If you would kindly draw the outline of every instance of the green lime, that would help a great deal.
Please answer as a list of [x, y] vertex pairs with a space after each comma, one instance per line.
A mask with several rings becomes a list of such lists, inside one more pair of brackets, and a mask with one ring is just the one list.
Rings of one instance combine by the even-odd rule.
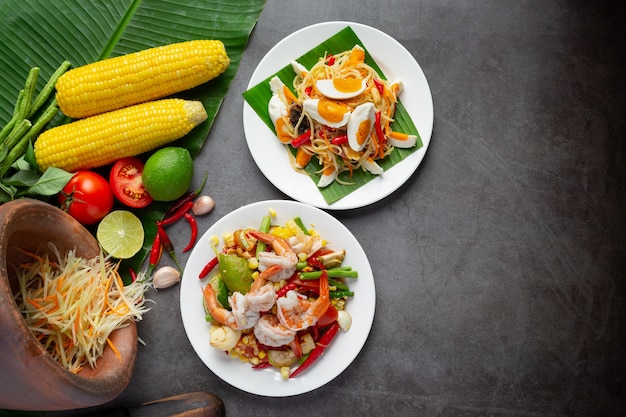
[[187, 149], [179, 147], [165, 147], [154, 152], [146, 161], [142, 175], [142, 180], [146, 190], [154, 200], [161, 201], [173, 201], [185, 194], [192, 182], [194, 169], [193, 161]]
[[105, 216], [99, 223], [96, 234], [97, 239], [105, 252], [114, 257], [120, 259], [126, 259], [135, 255], [142, 248], [144, 240], [144, 231], [143, 226], [139, 218], [129, 211], [123, 210], [116, 210]]

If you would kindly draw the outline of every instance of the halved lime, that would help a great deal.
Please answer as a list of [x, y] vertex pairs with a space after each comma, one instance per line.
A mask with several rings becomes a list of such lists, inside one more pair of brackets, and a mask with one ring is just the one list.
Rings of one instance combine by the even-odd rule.
[[144, 239], [144, 230], [140, 219], [135, 215], [129, 211], [123, 210], [115, 210], [104, 217], [98, 226], [96, 234], [97, 239], [104, 251], [113, 257], [120, 259], [126, 259], [135, 255], [142, 248]]

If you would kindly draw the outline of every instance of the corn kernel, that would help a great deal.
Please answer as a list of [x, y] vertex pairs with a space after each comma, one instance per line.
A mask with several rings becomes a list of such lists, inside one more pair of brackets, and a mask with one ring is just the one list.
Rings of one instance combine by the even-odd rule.
[[275, 218], [277, 214], [277, 212], [272, 208], [269, 209], [269, 214], [270, 216]]
[[307, 260], [308, 259], [308, 255], [305, 253], [299, 253], [298, 256], [299, 261], [303, 262]]
[[289, 377], [291, 369], [290, 367], [281, 367], [280, 369], [280, 373], [283, 378], [285, 379], [289, 379]]
[[259, 264], [258, 260], [256, 257], [250, 256], [252, 257], [248, 258], [248, 268], [252, 270], [256, 270], [258, 268]]
[[260, 359], [258, 357], [254, 357], [249, 361], [254, 365], [258, 365], [260, 363]]
[[267, 355], [267, 353], [263, 350], [261, 350], [258, 355], [258, 356], [260, 359], [264, 359]]
[[255, 280], [259, 277], [260, 273], [258, 271], [254, 271], [251, 275], [252, 279]]
[[219, 244], [219, 238], [216, 236], [214, 235], [209, 238], [209, 243], [211, 247], [217, 247]]

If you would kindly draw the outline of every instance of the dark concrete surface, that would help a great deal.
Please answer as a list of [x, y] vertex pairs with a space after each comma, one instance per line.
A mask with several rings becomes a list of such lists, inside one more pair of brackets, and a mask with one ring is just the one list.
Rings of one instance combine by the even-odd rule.
[[[152, 297], [158, 302], [138, 326], [146, 346], [141, 346], [134, 377], [126, 391], [106, 407], [138, 403], [200, 389], [218, 394], [225, 403], [228, 416], [564, 416], [626, 415], [625, 297], [625, 114], [625, 12], [621, 2], [510, 0], [475, 1], [269, 0], [250, 41], [235, 79], [198, 160], [198, 178], [207, 167], [211, 174], [206, 191], [216, 199], [216, 210], [200, 221], [201, 232], [231, 210], [255, 201], [287, 197], [271, 185], [258, 170], [246, 146], [242, 124], [243, 93], [258, 62], [268, 50], [287, 35], [307, 25], [330, 20], [349, 20], [373, 26], [395, 38], [415, 56], [430, 83], [435, 109], [434, 134], [422, 166], [401, 189], [379, 203], [351, 211], [331, 212], [353, 232], [369, 257], [375, 277], [377, 295], [376, 316], [369, 339], [354, 363], [330, 384], [310, 393], [290, 398], [265, 398], [245, 393], [221, 381], [197, 358], [184, 332], [180, 316], [178, 288], [160, 291]], [[179, 247], [187, 242], [187, 230], [184, 224], [170, 230]], [[46, 413], [51, 417], [78, 413]]]

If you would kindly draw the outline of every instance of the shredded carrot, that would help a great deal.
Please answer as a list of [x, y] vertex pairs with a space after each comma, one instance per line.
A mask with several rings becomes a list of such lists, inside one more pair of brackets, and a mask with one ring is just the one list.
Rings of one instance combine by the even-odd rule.
[[107, 345], [114, 351], [119, 360], [122, 356], [109, 338], [111, 332], [127, 325], [127, 320], [139, 320], [148, 309], [145, 304], [145, 295], [150, 283], [140, 280], [125, 286], [118, 272], [119, 264], [112, 263], [102, 254], [92, 259], [77, 258], [74, 250], [61, 255], [53, 244], [49, 244], [49, 248], [56, 257], [54, 261], [45, 256], [22, 250], [32, 258], [33, 262], [24, 262], [16, 268], [19, 287], [15, 299], [30, 329], [46, 350], [58, 361], [72, 372], [78, 372], [86, 366], [93, 367]]
[[122, 360], [120, 352], [118, 350], [109, 338], [107, 338], [106, 341], [107, 343], [113, 351], [120, 362]]

